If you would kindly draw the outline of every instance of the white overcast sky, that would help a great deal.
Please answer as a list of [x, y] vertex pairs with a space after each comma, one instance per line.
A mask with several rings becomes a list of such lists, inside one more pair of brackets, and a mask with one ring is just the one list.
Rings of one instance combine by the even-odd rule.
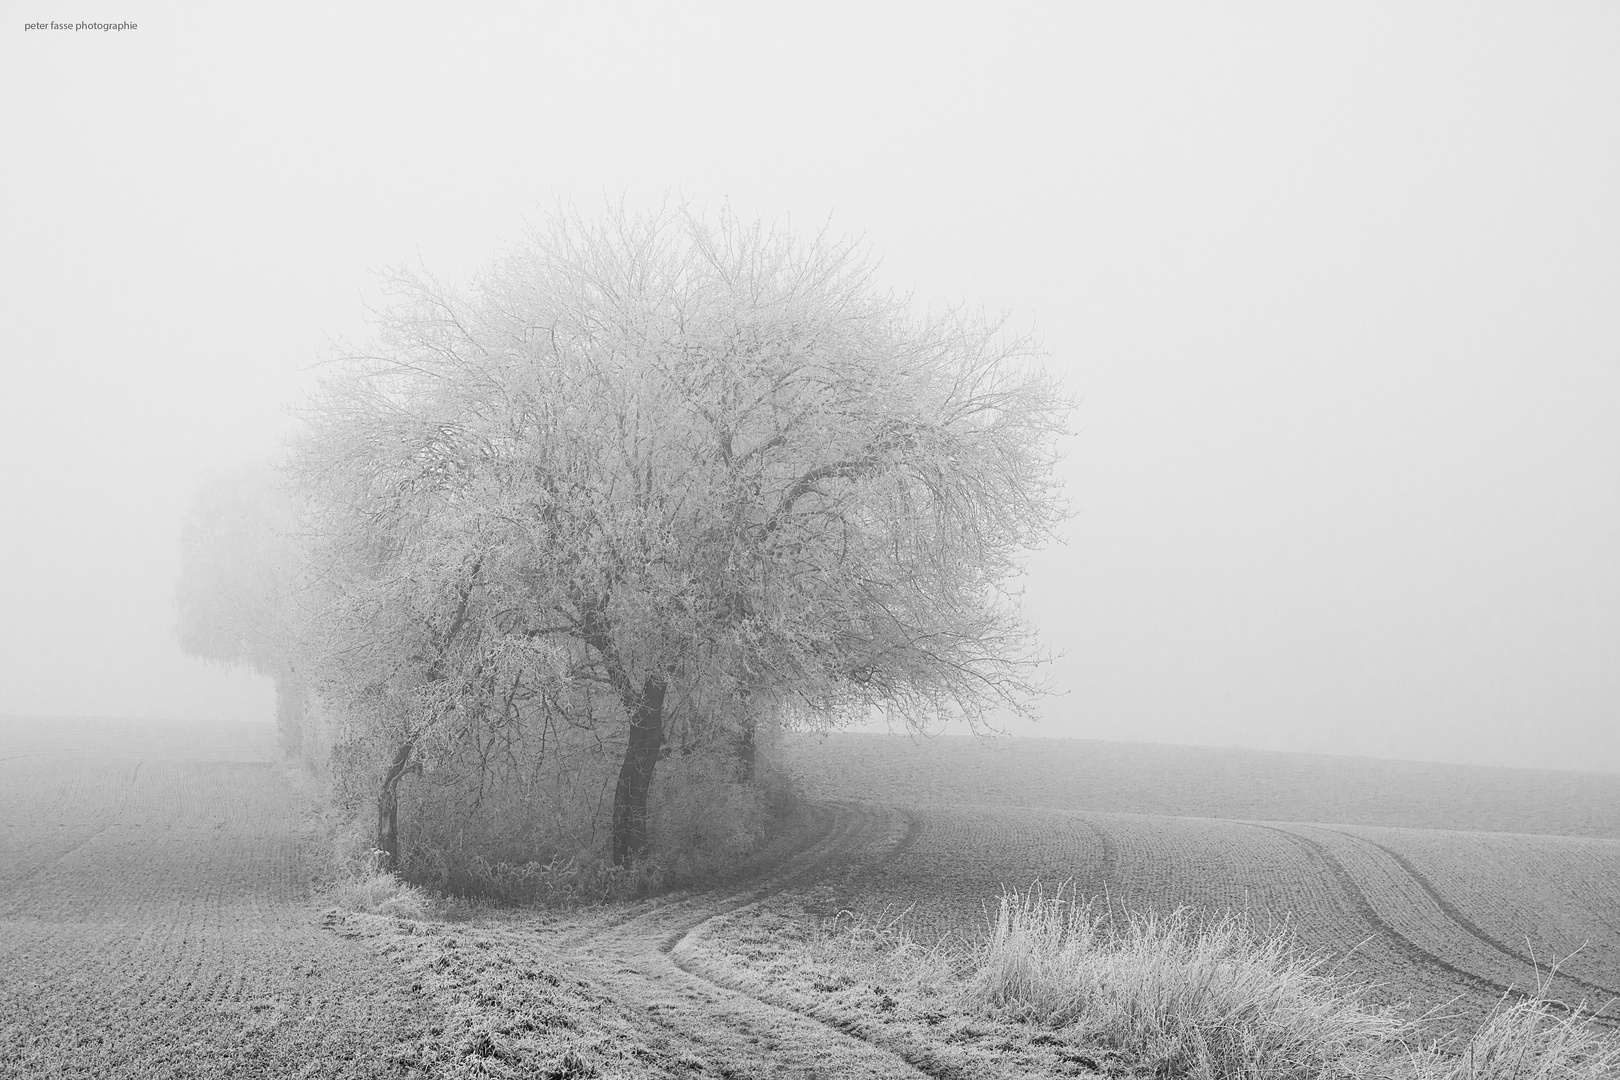
[[[654, 202], [668, 192], [867, 237], [893, 286], [925, 303], [978, 302], [1036, 326], [1080, 404], [1065, 476], [1077, 511], [1064, 546], [1031, 559], [1027, 608], [1061, 658], [1038, 733], [1620, 771], [1620, 7], [1612, 4], [1048, 5], [668, 5], [158, 4], [0, 3], [0, 713], [269, 717], [268, 686], [182, 657], [170, 636], [178, 534], [189, 499], [206, 473], [272, 454], [329, 338], [361, 337], [376, 270], [418, 260], [443, 277], [467, 277], [554, 200]], [[25, 22], [91, 18], [138, 22], [124, 32], [24, 31]]]

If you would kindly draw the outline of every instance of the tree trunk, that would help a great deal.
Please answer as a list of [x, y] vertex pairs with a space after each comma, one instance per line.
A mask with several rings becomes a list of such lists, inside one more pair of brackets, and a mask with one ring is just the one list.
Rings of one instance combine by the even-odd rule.
[[646, 852], [649, 842], [647, 809], [648, 797], [663, 737], [662, 714], [667, 686], [662, 679], [649, 677], [644, 680], [640, 698], [625, 703], [630, 716], [629, 739], [615, 792], [612, 826], [612, 861], [615, 866], [628, 866]]
[[413, 747], [412, 742], [406, 742], [401, 747], [384, 777], [378, 799], [377, 850], [382, 853], [384, 870], [396, 870], [399, 863], [399, 850], [397, 830], [397, 786], [405, 772]]

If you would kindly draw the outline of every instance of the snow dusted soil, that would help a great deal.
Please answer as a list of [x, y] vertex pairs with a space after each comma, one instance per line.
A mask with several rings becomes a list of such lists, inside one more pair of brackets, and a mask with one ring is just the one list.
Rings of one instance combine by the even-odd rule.
[[1332, 959], [1390, 1003], [1410, 1002], [1461, 1031], [1481, 1021], [1504, 997], [1538, 988], [1620, 1030], [1620, 921], [1613, 898], [1620, 871], [1620, 777], [1181, 747], [1032, 739], [985, 742], [948, 737], [926, 742], [863, 734], [799, 739], [790, 749], [815, 798], [882, 800], [903, 808], [917, 823], [917, 835], [881, 874], [832, 890], [814, 906], [824, 913], [845, 908], [874, 923], [905, 913], [905, 927], [923, 943], [985, 936], [1003, 890], [1067, 884], [1078, 901], [1130, 911], [1243, 912], [1262, 928], [1283, 925], [1309, 952]]
[[0, 720], [0, 1077], [396, 1077], [416, 1074], [424, 1036], [431, 1036], [432, 1011], [395, 965], [325, 928], [313, 888], [318, 842], [305, 826], [305, 801], [272, 760], [269, 730], [263, 726]]
[[921, 1076], [906, 1054], [830, 1023], [766, 1003], [744, 973], [701, 972], [685, 942], [703, 924], [766, 898], [881, 859], [906, 833], [905, 819], [894, 813], [847, 804], [824, 804], [749, 875], [715, 887], [570, 915], [487, 911], [472, 920], [417, 920], [337, 912], [321, 887], [321, 840], [312, 825], [312, 799], [274, 759], [271, 731], [251, 726], [0, 720], [0, 1077], [551, 1077], [667, 1077], [876, 1078]]
[[705, 889], [668, 894], [637, 903], [558, 914], [529, 911], [487, 911], [465, 922], [418, 921], [352, 913], [335, 926], [393, 960], [442, 1004], [447, 1024], [466, 1051], [454, 1074], [503, 1078], [599, 1076], [625, 1080], [671, 1076], [815, 1080], [883, 1080], [938, 1074], [925, 1054], [840, 1018], [814, 1014], [762, 987], [753, 971], [720, 961], [714, 950], [695, 946], [706, 926], [832, 876], [863, 873], [906, 836], [907, 820], [895, 811], [848, 804], [823, 804], [750, 875]]

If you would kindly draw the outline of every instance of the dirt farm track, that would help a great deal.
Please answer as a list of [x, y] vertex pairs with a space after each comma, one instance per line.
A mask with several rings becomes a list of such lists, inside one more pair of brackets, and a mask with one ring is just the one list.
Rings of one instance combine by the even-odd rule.
[[978, 1023], [951, 1033], [954, 1066], [939, 1056], [933, 1019], [908, 1028], [886, 1013], [882, 987], [789, 985], [786, 950], [820, 920], [848, 911], [880, 919], [902, 910], [918, 938], [975, 934], [1001, 887], [1071, 880], [1079, 895], [1140, 909], [1240, 910], [1289, 925], [1312, 950], [1340, 958], [1399, 999], [1473, 1020], [1503, 996], [1535, 986], [1560, 961], [1550, 992], [1620, 1025], [1620, 778], [1294, 758], [1108, 744], [928, 744], [853, 735], [788, 745], [786, 759], [815, 776], [807, 820], [753, 875], [728, 886], [569, 915], [489, 911], [470, 921], [418, 921], [336, 911], [321, 884], [325, 856], [305, 781], [275, 762], [269, 726], [0, 719], [0, 1077], [729, 1077], [812, 1078], [1081, 1075], [1005, 1058], [1006, 1032]]

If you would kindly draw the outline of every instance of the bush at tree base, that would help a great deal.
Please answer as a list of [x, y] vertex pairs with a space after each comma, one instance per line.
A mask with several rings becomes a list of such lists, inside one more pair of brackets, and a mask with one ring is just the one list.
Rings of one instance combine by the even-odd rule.
[[[744, 781], [731, 748], [671, 750], [661, 765], [650, 800], [650, 823], [656, 854], [633, 868], [611, 866], [607, 844], [611, 826], [613, 784], [618, 770], [618, 751], [579, 737], [573, 745], [516, 740], [495, 753], [475, 745], [463, 745], [400, 785], [398, 799], [401, 852], [399, 872], [404, 880], [452, 896], [507, 903], [566, 907], [638, 896], [669, 886], [700, 884], [742, 863], [764, 843], [791, 825], [799, 806], [796, 783], [771, 763], [775, 744], [767, 735], [754, 779]], [[376, 778], [389, 752], [380, 740], [355, 739], [334, 746], [329, 761], [333, 799], [352, 824], [350, 844], [368, 847], [376, 808]], [[348, 852], [348, 862], [364, 861], [365, 851]]]

